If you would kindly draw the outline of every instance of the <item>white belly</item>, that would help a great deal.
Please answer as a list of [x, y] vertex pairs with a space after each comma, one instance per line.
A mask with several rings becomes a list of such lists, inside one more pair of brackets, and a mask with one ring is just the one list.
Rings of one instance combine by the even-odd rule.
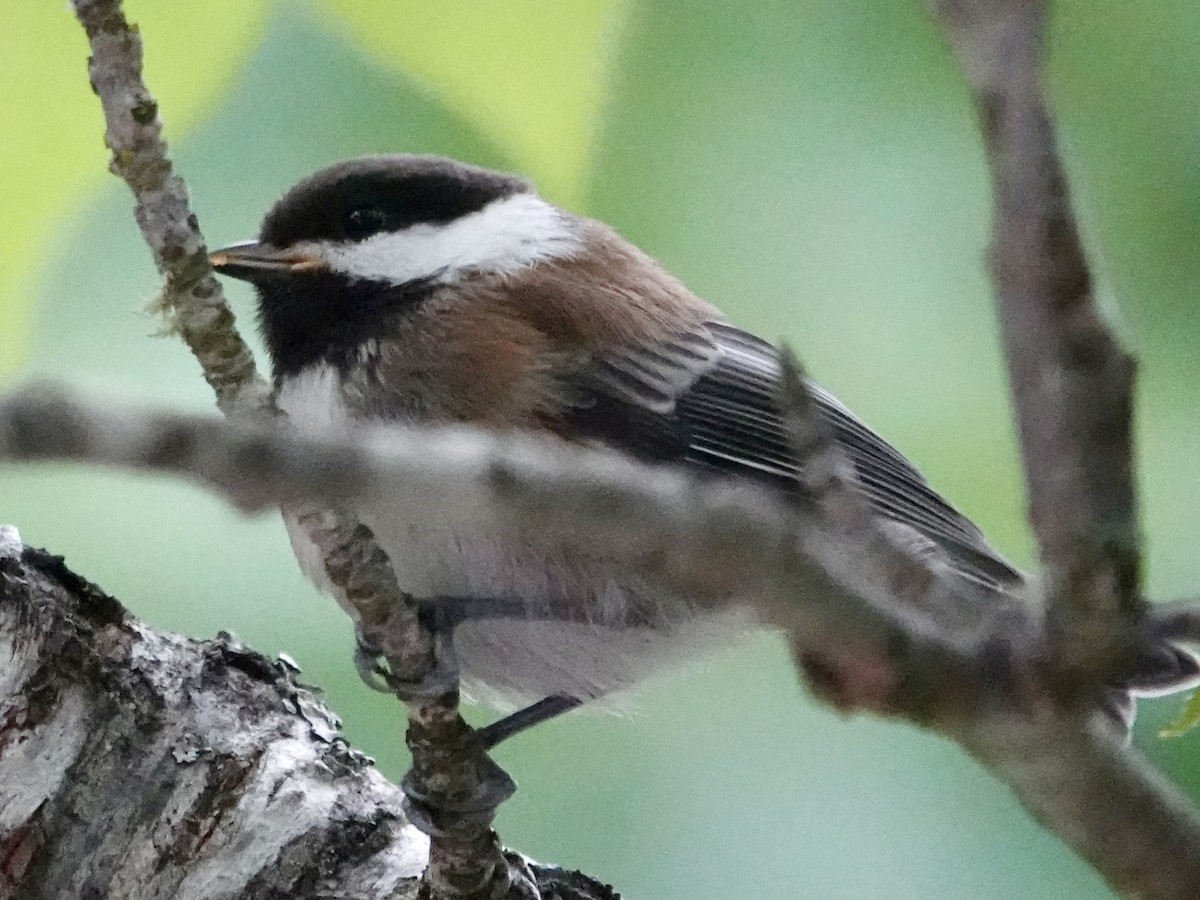
[[[453, 532], [437, 525], [437, 511], [395, 509], [383, 498], [356, 510], [360, 518], [374, 533], [390, 559], [402, 590], [419, 598], [491, 598], [528, 604], [527, 617], [511, 615], [462, 622], [455, 630], [454, 640], [467, 694], [501, 709], [524, 705], [557, 693], [587, 700], [618, 693], [666, 665], [694, 659], [697, 653], [754, 627], [748, 608], [736, 608], [715, 614], [700, 614], [685, 600], [656, 593], [605, 560], [593, 558], [569, 547], [537, 546], [518, 535]], [[352, 424], [341, 400], [336, 374], [327, 368], [304, 374], [279, 392], [278, 403], [301, 431], [319, 432]], [[318, 552], [285, 511], [285, 519], [301, 569], [322, 589], [333, 593]], [[541, 611], [548, 604], [571, 608], [572, 614], [548, 619]]]

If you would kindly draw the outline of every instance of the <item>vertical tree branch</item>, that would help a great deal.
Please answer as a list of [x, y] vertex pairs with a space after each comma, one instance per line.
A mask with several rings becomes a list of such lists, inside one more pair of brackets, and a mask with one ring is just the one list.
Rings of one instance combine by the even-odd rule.
[[1099, 869], [1122, 895], [1173, 898], [1200, 897], [1200, 824], [1192, 807], [1131, 751], [1105, 738], [1077, 703], [1130, 671], [1143, 636], [1146, 609], [1139, 592], [1140, 551], [1134, 488], [1132, 420], [1135, 362], [1111, 333], [1098, 310], [1044, 94], [1042, 65], [1049, 0], [935, 0], [934, 7], [972, 88], [990, 168], [994, 198], [993, 241], [990, 258], [999, 321], [1019, 433], [1032, 524], [1039, 544], [1046, 604], [1046, 660], [1056, 674], [1047, 683], [1053, 694], [1025, 702], [1027, 725], [1015, 729], [1002, 717], [982, 717], [956, 737], [1013, 786], [1029, 810]]
[[[72, 0], [77, 18], [85, 29], [92, 51], [88, 73], [105, 112], [107, 146], [112, 150], [111, 170], [125, 181], [136, 199], [135, 216], [165, 282], [160, 299], [161, 310], [200, 362], [205, 378], [216, 393], [218, 407], [228, 416], [278, 416], [269, 387], [256, 370], [252, 354], [237, 331], [233, 315], [209, 263], [206, 247], [183, 180], [173, 173], [155, 101], [143, 80], [141, 35], [126, 21], [120, 0]], [[433, 638], [421, 623], [412, 599], [399, 590], [389, 561], [365, 526], [338, 510], [314, 510], [303, 517], [307, 534], [322, 551], [327, 572], [345, 609], [353, 616], [366, 640], [383, 654], [398, 681], [419, 683], [434, 667]], [[458, 715], [458, 691], [452, 691], [424, 706], [410, 706], [409, 718], [415, 762], [421, 771], [447, 766], [449, 792], [468, 792], [482, 752], [469, 741], [454, 743], [452, 752], [438, 754], [436, 735], [470, 733]], [[489, 823], [472, 823], [433, 840], [428, 877], [449, 866], [458, 879], [489, 881], [492, 872], [507, 865]]]
[[142, 45], [140, 36], [125, 19], [117, 0], [74, 0], [75, 12], [87, 35], [93, 54], [89, 62], [90, 83], [102, 104], [106, 125], [106, 145], [112, 150], [111, 171], [127, 183], [136, 200], [135, 216], [165, 283], [160, 301], [171, 323], [199, 361], [205, 378], [216, 393], [218, 407], [227, 415], [267, 415], [275, 412], [268, 384], [257, 372], [251, 351], [236, 330], [234, 318], [207, 258], [207, 250], [182, 179], [173, 173], [155, 100], [142, 80]]
[[1140, 554], [1133, 479], [1132, 402], [1135, 362], [1117, 342], [1095, 306], [1091, 278], [1070, 203], [1069, 192], [1043, 96], [1042, 57], [1048, 3], [1044, 0], [939, 0], [936, 9], [971, 84], [991, 171], [994, 196], [994, 230], [991, 261], [999, 320], [1019, 432], [1032, 524], [1038, 540], [1044, 573], [1051, 656], [1085, 688], [1120, 674], [1136, 652], [1133, 639], [1145, 610], [1139, 594]]

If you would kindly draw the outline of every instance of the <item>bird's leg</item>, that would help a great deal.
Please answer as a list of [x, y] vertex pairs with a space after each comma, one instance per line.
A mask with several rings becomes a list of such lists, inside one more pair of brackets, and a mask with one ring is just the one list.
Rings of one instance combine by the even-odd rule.
[[[400, 782], [405, 797], [403, 807], [409, 822], [431, 837], [445, 837], [468, 830], [479, 830], [489, 827], [499, 806], [515, 792], [516, 785], [512, 778], [486, 754], [484, 747], [479, 744], [469, 726], [459, 720], [454, 725], [461, 725], [460, 733], [447, 738], [444, 732], [435, 738], [418, 727], [409, 727], [408, 741], [413, 757], [413, 766]], [[449, 767], [457, 769], [454, 779], [467, 789], [450, 792], [442, 788], [446, 779], [444, 769]], [[439, 770], [431, 771], [421, 760], [431, 760]]]
[[[452, 628], [464, 622], [503, 619], [570, 621], [582, 620], [583, 615], [577, 604], [555, 603], [534, 605], [523, 601], [499, 598], [442, 597], [422, 605], [422, 612], [437, 620], [441, 627]], [[552, 695], [478, 730], [477, 734], [484, 748], [490, 750], [503, 741], [532, 727], [577, 707], [583, 703], [580, 699], [563, 695]]]
[[[445, 830], [439, 823], [444, 817], [456, 828], [467, 826], [481, 827], [491, 822], [499, 805], [515, 793], [516, 783], [486, 753], [504, 740], [580, 705], [581, 699], [561, 695], [552, 695], [478, 730], [472, 730], [456, 715], [453, 722], [441, 723], [436, 740], [439, 761], [444, 764], [447, 753], [470, 756], [474, 748], [473, 771], [469, 780], [475, 785], [474, 790], [458, 796], [451, 796], [430, 787], [431, 779], [427, 779], [418, 762], [429, 738], [418, 723], [413, 724], [408, 737], [415, 764], [400, 784], [405, 794], [405, 811], [413, 825], [431, 836], [444, 836]], [[472, 765], [465, 759], [459, 764]]]
[[515, 712], [485, 727], [478, 729], [477, 734], [484, 748], [490, 750], [503, 741], [534, 726], [580, 706], [583, 701], [578, 698], [562, 695], [551, 695], [529, 706]]
[[[405, 794], [405, 811], [413, 825], [435, 838], [446, 838], [470, 829], [486, 828], [494, 818], [497, 807], [515, 791], [516, 784], [486, 753], [504, 740], [581, 704], [579, 699], [555, 694], [478, 730], [471, 729], [457, 713], [458, 668], [453, 646], [454, 629], [463, 622], [491, 619], [558, 619], [578, 615], [570, 605], [553, 605], [542, 609], [518, 600], [442, 597], [418, 602], [420, 619], [434, 637], [435, 667], [419, 682], [401, 681], [379, 664], [380, 653], [360, 630], [357, 635], [356, 667], [366, 683], [375, 689], [396, 694], [410, 705], [409, 745], [413, 755], [413, 767], [400, 784]], [[447, 791], [446, 769], [452, 769], [454, 788]]]
[[508, 900], [537, 900], [541, 895], [527, 869], [505, 853], [492, 826], [497, 807], [515, 791], [514, 781], [487, 756], [477, 733], [458, 714], [457, 691], [423, 705], [410, 705], [407, 742], [412, 754], [412, 768], [400, 784], [405, 794], [403, 809], [410, 823], [430, 836], [429, 862], [423, 876], [422, 896], [473, 898], [490, 897]]
[[576, 603], [560, 600], [545, 601], [534, 603], [521, 599], [498, 597], [485, 598], [444, 596], [431, 601], [418, 601], [423, 611], [428, 607], [437, 606], [436, 614], [438, 621], [453, 627], [463, 623], [493, 620], [516, 620], [534, 622], [554, 621], [567, 622], [589, 622], [586, 609]]
[[434, 666], [419, 683], [401, 680], [379, 663], [382, 654], [361, 627], [356, 628], [355, 668], [363, 682], [374, 691], [397, 694], [407, 702], [436, 696], [458, 687], [458, 669], [452, 642], [454, 628], [462, 622], [499, 619], [583, 621], [583, 615], [573, 604], [554, 604], [534, 606], [522, 600], [506, 598], [439, 597], [432, 599], [416, 601], [421, 621], [434, 637]]
[[488, 746], [458, 713], [459, 670], [454, 645], [454, 630], [459, 620], [453, 605], [434, 600], [419, 602], [418, 617], [433, 638], [433, 666], [417, 681], [401, 679], [381, 664], [378, 649], [360, 629], [355, 663], [367, 684], [394, 693], [409, 706], [408, 746], [412, 752], [412, 767], [400, 784], [405, 795], [404, 810], [411, 823], [434, 839], [453, 847], [466, 840], [469, 844], [486, 836], [499, 805], [514, 793], [516, 786], [510, 776], [485, 754]]

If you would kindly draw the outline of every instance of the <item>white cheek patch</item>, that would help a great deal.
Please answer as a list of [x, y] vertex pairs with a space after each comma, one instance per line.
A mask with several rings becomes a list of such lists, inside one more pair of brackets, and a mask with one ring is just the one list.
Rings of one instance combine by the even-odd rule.
[[568, 258], [576, 254], [582, 244], [570, 217], [534, 194], [519, 194], [494, 201], [479, 211], [447, 223], [415, 225], [397, 232], [382, 233], [357, 243], [345, 245], [313, 243], [296, 248], [321, 255], [334, 270], [357, 279], [383, 281], [398, 284], [427, 279], [450, 280], [465, 270], [509, 274], [545, 260]]

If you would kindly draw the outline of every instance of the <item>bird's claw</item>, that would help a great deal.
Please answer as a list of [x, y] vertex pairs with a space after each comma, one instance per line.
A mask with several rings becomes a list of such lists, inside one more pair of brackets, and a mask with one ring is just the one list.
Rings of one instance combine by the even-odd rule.
[[432, 632], [434, 645], [433, 664], [420, 680], [399, 679], [382, 661], [383, 655], [370, 641], [361, 629], [356, 629], [356, 645], [354, 653], [354, 665], [360, 677], [367, 686], [378, 692], [394, 694], [406, 702], [434, 701], [457, 689], [459, 684], [459, 670], [453, 646], [453, 630], [449, 628], [433, 628]]
[[364, 642], [361, 632], [358, 632], [353, 658], [355, 668], [361, 680], [372, 690], [382, 693], [394, 693], [389, 681], [391, 675], [380, 663], [381, 655], [368, 647]]

